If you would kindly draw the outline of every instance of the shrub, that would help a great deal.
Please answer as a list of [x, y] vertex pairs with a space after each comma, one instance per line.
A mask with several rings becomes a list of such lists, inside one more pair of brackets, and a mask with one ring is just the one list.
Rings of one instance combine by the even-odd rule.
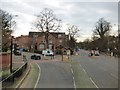
[[35, 49], [34, 53], [42, 54], [42, 51], [36, 50]]
[[61, 50], [55, 50], [55, 54], [61, 54], [62, 53]]

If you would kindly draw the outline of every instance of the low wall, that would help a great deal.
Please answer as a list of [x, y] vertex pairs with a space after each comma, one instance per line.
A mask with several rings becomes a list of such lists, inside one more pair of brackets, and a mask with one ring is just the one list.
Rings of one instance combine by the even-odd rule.
[[0, 56], [0, 65], [2, 70], [4, 70], [9, 69], [10, 65], [10, 53], [2, 52], [2, 54]]

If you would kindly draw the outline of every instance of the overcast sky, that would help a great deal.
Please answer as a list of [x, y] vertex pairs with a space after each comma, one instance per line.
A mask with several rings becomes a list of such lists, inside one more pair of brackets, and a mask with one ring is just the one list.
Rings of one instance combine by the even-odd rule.
[[39, 14], [44, 8], [49, 8], [53, 10], [55, 15], [60, 19], [62, 20], [63, 25], [62, 32], [66, 32], [66, 25], [68, 24], [77, 25], [80, 30], [80, 36], [78, 40], [81, 41], [89, 37], [91, 37], [95, 24], [99, 19], [99, 18], [103, 18], [109, 22], [113, 25], [113, 28], [111, 32], [113, 34], [117, 34], [118, 13], [118, 0], [90, 0], [89, 2], [84, 0], [46, 0], [0, 0], [0, 8], [7, 11], [8, 12], [13, 15], [18, 15], [18, 17], [14, 17], [14, 19], [17, 23], [17, 26], [13, 34], [14, 36], [27, 35], [28, 35], [29, 31], [39, 31], [33, 27], [32, 22], [36, 19], [35, 15]]

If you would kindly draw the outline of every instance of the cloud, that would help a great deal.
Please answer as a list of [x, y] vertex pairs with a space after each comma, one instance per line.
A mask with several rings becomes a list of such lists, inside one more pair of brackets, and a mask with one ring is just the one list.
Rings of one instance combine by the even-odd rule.
[[[81, 0], [40, 0], [5, 0], [1, 0], [0, 3], [3, 5], [0, 5], [0, 8], [7, 11], [12, 14], [14, 15], [16, 14], [19, 16], [15, 18], [14, 18], [17, 22], [17, 29], [14, 34], [15, 35], [17, 36], [22, 34], [26, 34], [30, 31], [32, 27], [31, 23], [35, 20], [35, 15], [39, 14], [44, 8], [49, 8], [53, 10], [55, 15], [60, 19], [62, 20], [63, 24], [62, 32], [63, 31], [65, 31], [67, 26], [64, 24], [73, 24], [79, 27], [81, 30], [80, 36], [83, 38], [81, 39], [88, 38], [86, 37], [92, 35], [92, 32], [94, 28], [95, 23], [102, 17], [106, 20], [112, 23], [112, 24], [117, 23], [118, 18], [118, 5], [117, 1], [119, 0], [115, 0], [114, 2], [111, 0], [107, 1], [109, 0], [93, 0], [88, 2], [88, 0], [85, 1]], [[22, 32], [26, 31], [25, 32], [25, 33]], [[98, 1], [100, 2], [97, 2]], [[110, 2], [111, 1], [113, 2]]]

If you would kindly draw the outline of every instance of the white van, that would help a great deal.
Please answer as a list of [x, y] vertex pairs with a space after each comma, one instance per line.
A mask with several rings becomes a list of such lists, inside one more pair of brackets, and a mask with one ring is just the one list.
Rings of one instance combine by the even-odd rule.
[[55, 54], [51, 51], [53, 50], [47, 49], [42, 51], [42, 55], [49, 56], [53, 56]]

